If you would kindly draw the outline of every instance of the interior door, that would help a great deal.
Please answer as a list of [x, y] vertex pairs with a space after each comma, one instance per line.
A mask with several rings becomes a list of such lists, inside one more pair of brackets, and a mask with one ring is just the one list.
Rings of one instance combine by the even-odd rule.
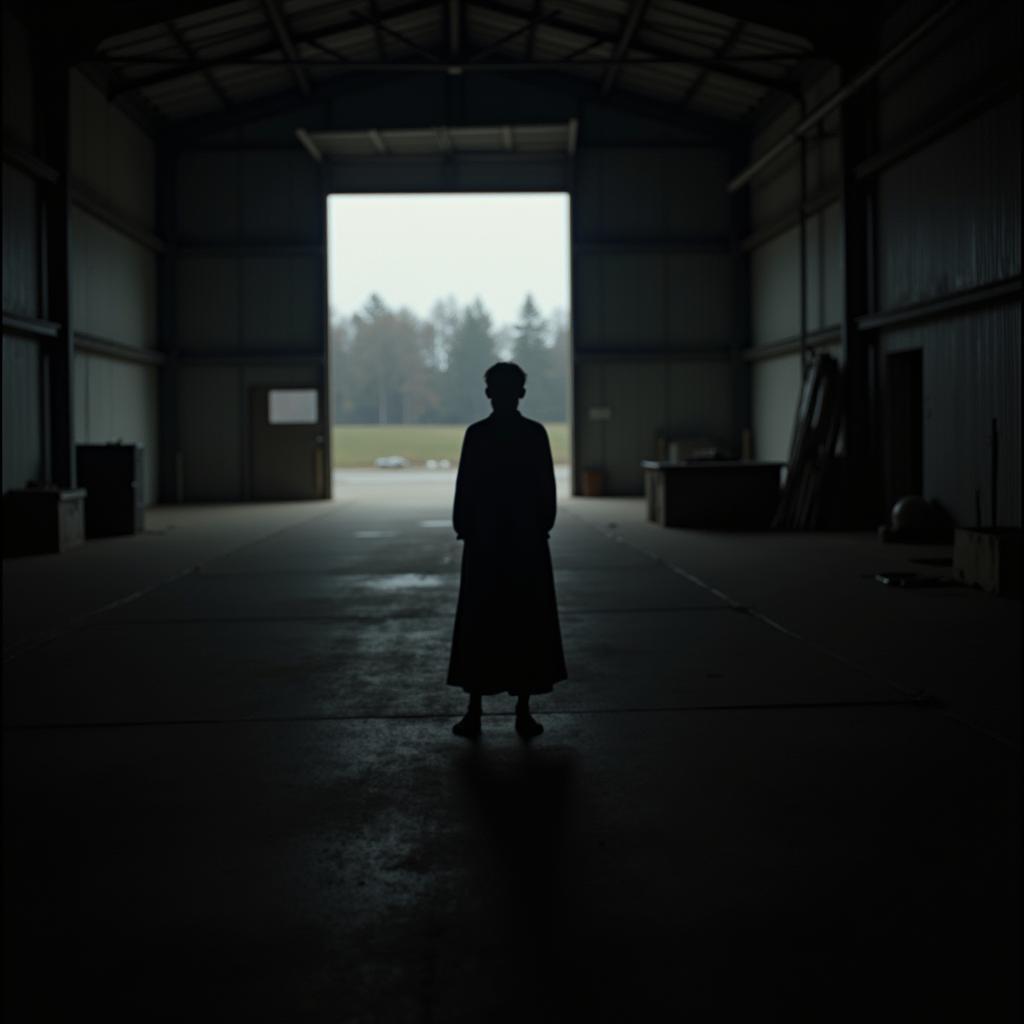
[[321, 397], [317, 388], [298, 388], [294, 387], [258, 387], [250, 390], [250, 432], [251, 450], [250, 479], [251, 495], [254, 500], [297, 500], [325, 497], [324, 437], [321, 419]]
[[923, 493], [923, 404], [922, 351], [918, 349], [889, 354], [886, 361], [887, 421], [887, 485], [889, 506], [905, 495], [919, 495]]

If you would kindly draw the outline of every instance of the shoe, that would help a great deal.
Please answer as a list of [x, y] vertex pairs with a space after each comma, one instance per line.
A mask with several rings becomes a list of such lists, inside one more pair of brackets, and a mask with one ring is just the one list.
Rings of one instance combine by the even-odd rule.
[[481, 722], [479, 716], [467, 714], [458, 722], [452, 727], [452, 731], [455, 735], [467, 738], [475, 738], [479, 736], [481, 732]]
[[522, 738], [531, 738], [540, 735], [544, 730], [543, 726], [529, 714], [523, 715], [516, 714], [515, 730]]

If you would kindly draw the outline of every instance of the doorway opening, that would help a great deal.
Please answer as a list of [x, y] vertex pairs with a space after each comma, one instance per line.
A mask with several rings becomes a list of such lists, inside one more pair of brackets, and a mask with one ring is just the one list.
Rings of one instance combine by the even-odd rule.
[[333, 494], [341, 494], [347, 481], [454, 481], [465, 426], [489, 414], [482, 373], [496, 361], [515, 360], [527, 373], [526, 395], [520, 408], [523, 415], [546, 424], [560, 486], [568, 485], [570, 460], [571, 318], [569, 194], [562, 192], [498, 193], [344, 194], [327, 197], [328, 389]]
[[923, 491], [923, 405], [922, 350], [916, 349], [890, 354], [886, 357], [887, 427], [887, 486], [889, 507], [900, 498], [907, 495], [921, 495]]

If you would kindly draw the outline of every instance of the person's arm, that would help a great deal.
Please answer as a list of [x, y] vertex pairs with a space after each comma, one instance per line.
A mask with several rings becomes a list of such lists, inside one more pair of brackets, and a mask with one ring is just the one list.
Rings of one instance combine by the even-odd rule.
[[542, 426], [540, 432], [540, 445], [541, 451], [539, 460], [540, 466], [540, 488], [539, 492], [540, 504], [539, 511], [543, 533], [548, 534], [554, 525], [557, 511], [557, 500], [553, 461], [547, 430]]
[[458, 539], [464, 540], [471, 527], [473, 517], [471, 505], [472, 491], [471, 479], [472, 467], [472, 434], [468, 428], [464, 437], [458, 465], [453, 512], [453, 526]]

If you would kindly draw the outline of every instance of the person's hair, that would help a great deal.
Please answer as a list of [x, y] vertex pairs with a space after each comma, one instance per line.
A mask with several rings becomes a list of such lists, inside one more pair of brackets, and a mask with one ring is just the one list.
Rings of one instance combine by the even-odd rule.
[[498, 362], [493, 365], [485, 372], [484, 377], [486, 387], [495, 391], [504, 391], [517, 392], [525, 388], [527, 376], [520, 366], [512, 362]]

